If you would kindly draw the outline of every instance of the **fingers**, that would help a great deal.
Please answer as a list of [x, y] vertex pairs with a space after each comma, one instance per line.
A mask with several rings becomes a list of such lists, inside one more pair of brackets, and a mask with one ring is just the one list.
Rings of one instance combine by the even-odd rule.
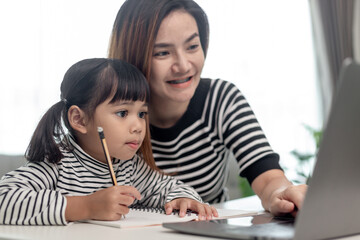
[[218, 215], [217, 211], [215, 207], [211, 206], [207, 203], [201, 204], [200, 202], [198, 208], [199, 209], [198, 212], [199, 220], [210, 220], [214, 217], [218, 217]]
[[191, 199], [181, 198], [177, 198], [179, 199], [175, 199], [165, 204], [165, 211], [167, 215], [171, 214], [175, 209], [179, 209], [179, 215], [180, 217], [184, 217], [186, 214], [188, 207], [188, 200], [192, 200]]
[[284, 215], [289, 213], [294, 214], [296, 215], [295, 210], [296, 212], [296, 208], [295, 204], [287, 200], [277, 199], [275, 199], [271, 204], [269, 208], [269, 211], [276, 216], [279, 216]]
[[198, 215], [198, 219], [201, 220], [210, 220], [214, 217], [212, 216], [218, 217], [217, 209], [213, 207], [206, 203], [201, 203], [197, 201], [191, 199], [183, 198], [178, 198], [166, 204], [165, 207], [166, 214], [171, 214], [174, 209], [179, 209], [179, 217], [184, 217], [186, 214], [188, 209], [189, 210], [196, 211]]
[[119, 192], [120, 193], [124, 195], [126, 195], [132, 197], [133, 197], [133, 201], [135, 199], [139, 200], [141, 199], [141, 195], [139, 191], [135, 188], [131, 186], [115, 186], [113, 187], [118, 188]]
[[108, 219], [105, 220], [112, 220], [110, 221], [119, 220], [123, 217], [121, 216], [124, 216], [129, 213], [129, 208], [126, 206], [122, 205], [118, 205], [116, 210], [115, 208], [114, 211], [112, 214], [110, 212]]
[[188, 202], [186, 200], [182, 200], [181, 202], [180, 200], [179, 209], [179, 215], [180, 217], [184, 217], [186, 214], [188, 207]]
[[273, 199], [272, 197], [271, 203], [269, 208], [270, 212], [274, 214], [275, 215], [283, 215], [289, 213], [294, 216], [296, 216], [298, 209], [301, 209], [304, 198], [306, 193], [307, 187], [306, 185], [300, 185], [296, 186], [290, 186], [278, 194]]
[[86, 199], [86, 206], [89, 212], [89, 218], [93, 219], [106, 220], [116, 220], [120, 219], [124, 215], [126, 215], [129, 211], [128, 206], [134, 202], [135, 199], [141, 200], [141, 196], [139, 192], [133, 187], [129, 186], [113, 186], [108, 188], [100, 190], [89, 195]]
[[165, 212], [168, 216], [169, 215], [173, 212], [174, 209], [172, 205], [173, 201], [166, 203], [165, 206]]
[[201, 220], [206, 220], [206, 212], [205, 208], [206, 204], [202, 204], [200, 205], [201, 204], [197, 205], [198, 219]]
[[117, 203], [117, 204], [125, 206], [129, 206], [129, 205], [133, 204], [134, 201], [134, 197], [129, 195], [124, 194], [121, 194], [117, 195], [116, 199], [113, 200]]
[[300, 185], [296, 186], [292, 185], [294, 186], [290, 186], [283, 191], [280, 196], [280, 198], [288, 201], [294, 204], [294, 208], [301, 209], [303, 201], [304, 200], [307, 188], [307, 186], [305, 185]]
[[127, 206], [131, 205], [134, 201], [136, 199], [140, 200], [141, 196], [139, 192], [134, 187], [128, 186], [114, 186], [98, 191], [98, 193], [103, 192], [105, 193], [103, 195], [104, 201], [106, 200], [110, 202], [109, 203], [118, 204], [122, 205]]
[[211, 206], [210, 205], [211, 210], [211, 214], [215, 217], [219, 217], [219, 215], [215, 207]]
[[285, 192], [285, 199], [287, 199], [295, 204], [298, 209], [301, 209], [306, 193], [307, 189], [307, 185], [303, 184], [302, 185], [294, 186], [289, 187]]

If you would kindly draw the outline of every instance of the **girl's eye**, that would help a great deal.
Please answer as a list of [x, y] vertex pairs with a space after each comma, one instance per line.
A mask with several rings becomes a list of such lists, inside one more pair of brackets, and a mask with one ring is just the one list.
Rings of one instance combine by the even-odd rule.
[[144, 119], [147, 113], [148, 112], [139, 112], [138, 116], [140, 117], [138, 118]]
[[120, 111], [116, 113], [119, 117], [126, 117], [128, 113], [128, 111], [126, 110], [122, 110], [124, 111]]

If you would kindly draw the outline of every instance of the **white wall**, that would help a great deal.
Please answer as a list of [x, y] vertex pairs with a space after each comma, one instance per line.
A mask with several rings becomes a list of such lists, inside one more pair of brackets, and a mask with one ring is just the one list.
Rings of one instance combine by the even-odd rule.
[[[267, 0], [227, 0], [219, 1], [197, 0], [207, 13], [210, 21], [210, 46], [203, 73], [203, 77], [221, 78], [234, 82], [247, 97], [274, 149], [280, 153], [284, 165], [293, 165], [289, 152], [295, 148], [312, 151], [314, 145], [301, 124], [305, 123], [315, 127], [320, 127], [317, 90], [314, 74], [314, 63], [312, 47], [310, 20], [307, 1]], [[23, 154], [37, 123], [44, 112], [53, 104], [59, 100], [61, 81], [65, 72], [72, 64], [81, 59], [93, 57], [106, 57], [109, 37], [113, 22], [122, 1], [112, 0], [103, 1], [87, 0], [17, 0], [17, 1], [0, 1], [0, 27], [2, 34], [0, 49], [2, 56], [0, 60], [0, 113], [0, 153], [13, 154]]]

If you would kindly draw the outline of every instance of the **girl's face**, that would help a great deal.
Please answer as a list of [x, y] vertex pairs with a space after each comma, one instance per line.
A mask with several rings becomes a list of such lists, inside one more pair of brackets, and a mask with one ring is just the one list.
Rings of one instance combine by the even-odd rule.
[[110, 156], [122, 160], [127, 160], [132, 158], [136, 153], [140, 147], [145, 136], [146, 128], [146, 122], [145, 117], [148, 111], [147, 103], [140, 101], [121, 101], [109, 104], [111, 97], [98, 106], [95, 111], [94, 118], [87, 125], [87, 130], [85, 141], [81, 147], [89, 154], [93, 157], [103, 162], [106, 162], [106, 160], [97, 129], [98, 126], [103, 128], [105, 137], [109, 151]]
[[199, 83], [200, 77], [204, 62], [204, 53], [201, 44], [197, 25], [195, 20], [187, 11], [178, 10], [171, 13], [162, 21], [155, 42], [152, 60], [151, 73], [149, 81], [151, 92], [151, 100], [157, 99], [164, 101], [171, 101], [180, 103], [189, 102], [193, 95]]

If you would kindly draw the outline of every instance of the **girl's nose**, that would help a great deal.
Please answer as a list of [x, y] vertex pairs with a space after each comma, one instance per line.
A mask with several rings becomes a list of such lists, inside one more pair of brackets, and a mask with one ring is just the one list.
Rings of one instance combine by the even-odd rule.
[[142, 132], [142, 126], [143, 128], [142, 120], [141, 120], [137, 118], [133, 120], [132, 121], [130, 129], [130, 133], [138, 133], [138, 134]]

